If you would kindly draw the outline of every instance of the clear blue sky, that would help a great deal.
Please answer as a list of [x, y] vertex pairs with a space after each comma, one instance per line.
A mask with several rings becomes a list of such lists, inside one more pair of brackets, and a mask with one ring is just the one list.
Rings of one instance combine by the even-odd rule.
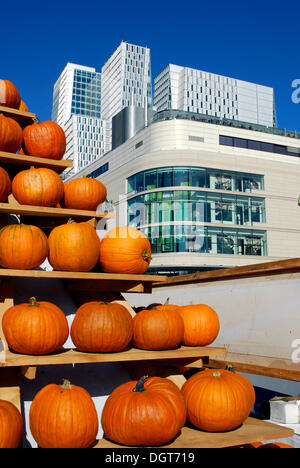
[[16, 85], [29, 108], [43, 121], [51, 118], [53, 84], [68, 61], [94, 67], [100, 72], [102, 66], [122, 40], [151, 48], [152, 79], [169, 63], [195, 68], [274, 87], [279, 127], [300, 131], [300, 105], [292, 102], [292, 82], [300, 77], [300, 49], [299, 44], [300, 0], [270, 1], [259, 0], [229, 1], [189, 0], [183, 1], [155, 0], [146, 2], [138, 1], [125, 1], [85, 0], [40, 2], [29, 0], [10, 2], [1, 2], [0, 12], [1, 16], [0, 36], [1, 40], [0, 69], [0, 78], [12, 80]]

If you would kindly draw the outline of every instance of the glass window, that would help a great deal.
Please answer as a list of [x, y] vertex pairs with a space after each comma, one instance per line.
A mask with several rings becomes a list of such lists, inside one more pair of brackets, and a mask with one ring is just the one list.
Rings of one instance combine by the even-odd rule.
[[234, 138], [234, 146], [236, 147], [247, 148], [247, 140], [245, 139], [238, 138]]
[[157, 171], [155, 170], [151, 171], [149, 171], [145, 172], [145, 190], [149, 190], [156, 189], [157, 187]]
[[190, 171], [190, 185], [193, 187], [205, 187], [206, 185], [206, 170], [204, 169], [191, 168]]
[[159, 188], [170, 187], [174, 186], [173, 181], [173, 169], [171, 168], [164, 168], [162, 169], [158, 169], [158, 179], [157, 183]]
[[174, 171], [174, 186], [188, 186], [190, 185], [189, 180], [189, 170], [186, 168], [175, 168]]
[[269, 143], [261, 142], [261, 150], [263, 151], [270, 152], [274, 152], [274, 145], [271, 143]]
[[228, 136], [224, 136], [220, 135], [219, 139], [219, 143], [223, 145], [233, 146], [233, 138]]
[[260, 150], [261, 148], [261, 143], [258, 141], [252, 140], [248, 140], [248, 147], [249, 149]]

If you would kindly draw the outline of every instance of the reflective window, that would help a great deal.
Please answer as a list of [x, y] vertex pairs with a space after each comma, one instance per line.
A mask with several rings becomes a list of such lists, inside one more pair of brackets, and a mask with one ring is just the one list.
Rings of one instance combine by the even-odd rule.
[[232, 255], [244, 255], [267, 256], [266, 235], [265, 231], [250, 230], [232, 229], [181, 224], [183, 225], [157, 226], [142, 229], [151, 242], [152, 254], [172, 252], [173, 253], [180, 252], [207, 253], [213, 254]]
[[262, 175], [212, 169], [210, 168], [184, 167], [169, 167], [165, 168], [161, 168], [145, 171], [134, 175], [128, 178], [128, 193], [134, 193], [162, 188], [175, 187], [190, 187], [209, 188], [217, 190], [223, 190], [243, 192], [250, 192], [254, 190], [264, 190], [264, 176]]

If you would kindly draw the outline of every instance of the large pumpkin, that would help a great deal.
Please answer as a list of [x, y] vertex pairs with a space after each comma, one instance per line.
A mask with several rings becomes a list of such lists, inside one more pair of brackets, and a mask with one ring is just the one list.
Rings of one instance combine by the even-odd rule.
[[49, 249], [48, 261], [55, 270], [72, 271], [89, 271], [93, 269], [99, 260], [100, 241], [96, 231], [91, 225], [86, 222], [77, 223], [73, 222], [69, 222], [69, 223], [58, 226], [53, 229], [48, 237]]
[[184, 329], [183, 344], [190, 346], [206, 346], [212, 343], [218, 335], [220, 328], [219, 318], [215, 310], [211, 307], [205, 304], [199, 304], [197, 305], [189, 305], [180, 307], [179, 311], [183, 319], [184, 325]]
[[38, 303], [34, 297], [29, 299], [29, 303], [21, 304], [10, 307], [4, 314], [2, 321], [2, 325], [4, 334], [9, 347], [16, 352], [24, 354], [37, 355], [43, 355], [51, 353], [59, 349], [67, 340], [69, 333], [69, 329], [67, 320], [62, 310], [53, 303], [42, 301]]
[[180, 345], [182, 341], [184, 332], [184, 323], [178, 311], [170, 305], [166, 306], [159, 306], [156, 308], [150, 310], [146, 309], [135, 315], [133, 321], [133, 345], [139, 348], [149, 350], [161, 350], [174, 348]]
[[5, 400], [0, 400], [0, 449], [5, 449], [18, 448], [21, 440], [23, 423], [21, 414], [19, 410], [10, 402]]
[[10, 81], [8, 80], [0, 80], [0, 106], [8, 107], [11, 108], [15, 109], [19, 109], [19, 108], [21, 101], [21, 97], [19, 92], [15, 85]]
[[23, 131], [23, 145], [25, 154], [42, 158], [45, 158], [57, 160], [61, 160], [66, 150], [66, 135], [60, 125], [52, 121], [46, 121], [39, 123], [26, 126]]
[[16, 153], [22, 145], [23, 137], [23, 132], [21, 126], [13, 119], [0, 114], [0, 151], [12, 153]]
[[34, 269], [41, 265], [47, 257], [48, 253], [48, 244], [47, 237], [41, 229], [35, 226], [22, 224], [15, 224], [6, 226], [0, 230], [0, 265], [5, 268], [14, 269]]
[[61, 200], [64, 192], [64, 185], [59, 175], [53, 170], [46, 168], [32, 168], [21, 171], [14, 177], [12, 184], [12, 192], [17, 201], [21, 204], [48, 207], [56, 206]]
[[106, 437], [115, 442], [129, 446], [158, 446], [169, 442], [177, 435], [185, 423], [186, 415], [185, 404], [179, 389], [174, 383], [167, 379], [158, 377], [150, 377], [146, 381], [144, 377], [137, 381], [132, 381], [122, 384], [113, 391], [106, 401], [103, 410], [101, 420], [103, 430]]
[[97, 435], [99, 425], [97, 412], [93, 401], [90, 395], [84, 388], [70, 384], [70, 382], [65, 380], [63, 385], [50, 384], [41, 389], [34, 398], [30, 407], [29, 420], [31, 433], [35, 440], [41, 448], [87, 448], [91, 446], [95, 440]]
[[6, 201], [12, 190], [12, 186], [10, 177], [6, 170], [1, 167], [0, 168], [0, 202]]
[[96, 211], [98, 205], [102, 203], [106, 200], [107, 192], [105, 185], [101, 182], [99, 180], [87, 177], [86, 176], [75, 179], [69, 181], [64, 184], [64, 204], [66, 208]]
[[131, 227], [119, 227], [108, 232], [101, 242], [100, 247], [100, 264], [103, 272], [114, 273], [143, 274], [148, 268], [151, 261], [151, 247], [148, 238], [140, 231]]
[[186, 381], [181, 389], [186, 403], [187, 411], [187, 418], [193, 425], [202, 430], [211, 432], [228, 431], [235, 429], [243, 423], [248, 417], [255, 402], [255, 392], [253, 386], [247, 378], [239, 374], [219, 369], [221, 370], [213, 370], [201, 371], [195, 374]]
[[94, 301], [82, 304], [77, 311], [71, 327], [71, 337], [74, 344], [80, 351], [91, 352], [115, 352], [122, 351], [131, 341], [133, 333], [133, 323], [132, 318], [128, 310], [123, 306], [117, 303], [109, 303]]

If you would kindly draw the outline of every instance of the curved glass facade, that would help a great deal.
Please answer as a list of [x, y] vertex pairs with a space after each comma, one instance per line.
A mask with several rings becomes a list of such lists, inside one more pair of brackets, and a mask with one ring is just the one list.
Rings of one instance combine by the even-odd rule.
[[168, 191], [170, 190], [142, 194], [128, 200], [128, 223], [137, 227], [160, 223], [181, 222], [197, 222], [251, 226], [255, 223], [265, 223], [265, 202], [264, 198], [245, 196], [230, 195], [200, 191], [176, 190]]
[[254, 190], [264, 190], [264, 179], [263, 175], [213, 169], [209, 168], [189, 167], [165, 167], [143, 171], [128, 178], [127, 193], [135, 193], [162, 188], [177, 187], [184, 187], [207, 188], [219, 190], [224, 190], [240, 192], [251, 192]]
[[257, 230], [220, 228], [195, 225], [183, 225], [175, 225], [153, 226], [141, 229], [147, 236], [150, 240], [153, 254], [164, 253], [188, 252], [193, 253], [225, 254], [234, 255], [250, 255], [267, 256], [266, 237], [266, 232]]
[[[246, 228], [261, 223], [266, 223], [265, 206], [265, 199], [250, 193], [254, 190], [264, 190], [264, 176], [258, 175], [225, 171], [207, 168], [185, 167], [170, 167], [148, 170], [131, 176], [128, 180], [128, 194], [137, 194], [128, 199], [128, 224], [142, 230], [150, 240], [153, 253], [167, 253], [186, 252], [235, 255], [248, 255], [267, 256], [266, 234], [265, 230]], [[208, 192], [202, 188], [214, 189]], [[229, 191], [241, 192], [241, 195]], [[221, 226], [212, 226], [217, 224]]]

